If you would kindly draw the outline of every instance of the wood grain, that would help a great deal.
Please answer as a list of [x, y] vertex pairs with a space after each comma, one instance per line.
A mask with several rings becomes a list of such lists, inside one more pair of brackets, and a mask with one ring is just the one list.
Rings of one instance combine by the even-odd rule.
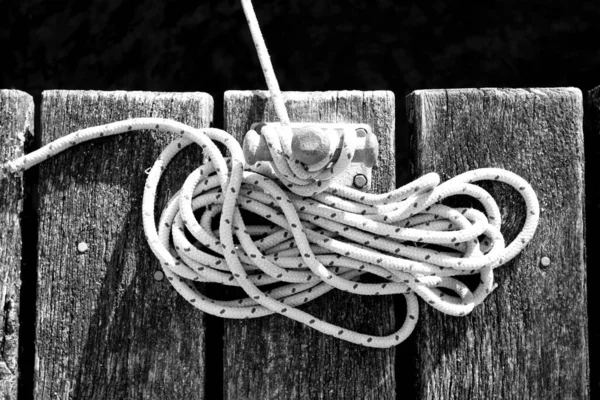
[[[395, 349], [373, 349], [357, 346], [323, 334], [283, 317], [278, 315], [247, 321], [225, 320], [224, 386], [226, 399], [395, 399], [395, 380], [394, 371]], [[391, 92], [373, 92], [342, 91], [338, 92], [288, 92], [284, 94], [291, 122], [362, 122], [370, 124], [379, 139], [380, 151], [379, 163], [373, 170], [373, 191], [381, 193], [395, 188], [394, 97]], [[348, 328], [375, 334], [387, 334], [395, 328], [394, 304], [390, 297], [361, 297], [333, 291], [302, 308], [320, 318]], [[228, 131], [241, 141], [253, 122], [278, 120], [266, 92], [231, 91], [225, 93], [225, 124]]]
[[[8, 173], [0, 168], [0, 226], [1, 230], [0, 239], [0, 305], [2, 309], [0, 321], [0, 398], [5, 399], [17, 399], [18, 361], [19, 339], [19, 310], [20, 300], [22, 248], [21, 213], [23, 209], [24, 194], [23, 175]], [[0, 165], [24, 154], [25, 141], [33, 134], [34, 126], [34, 107], [33, 98], [28, 94], [15, 90], [0, 90]]]
[[[515, 172], [530, 182], [537, 193], [542, 210], [540, 224], [532, 242], [513, 262], [496, 270], [497, 290], [469, 316], [462, 318], [448, 317], [428, 307], [422, 309], [417, 330], [418, 399], [587, 399], [589, 395], [588, 329], [583, 208], [584, 202], [584, 172], [581, 91], [573, 88], [546, 89], [470, 89], [417, 91], [407, 97], [407, 107], [411, 128], [412, 172], [415, 177], [432, 170], [448, 177], [479, 167], [500, 167]], [[503, 185], [486, 185], [501, 207], [505, 235], [511, 240], [524, 220], [524, 207], [517, 194]], [[552, 263], [546, 268], [541, 265], [540, 258], [548, 256]]]
[[[81, 144], [40, 165], [39, 204], [38, 289], [36, 343], [35, 399], [74, 398], [97, 399], [204, 399], [205, 353], [205, 332], [204, 315], [190, 306], [174, 291], [166, 280], [156, 281], [152, 275], [160, 268], [145, 241], [141, 218], [141, 200], [146, 177], [144, 172], [174, 136], [149, 132], [136, 132]], [[207, 127], [212, 120], [213, 102], [209, 95], [202, 93], [103, 92], [91, 91], [48, 91], [43, 93], [41, 122], [42, 145], [78, 129], [136, 117], [160, 117], [173, 119], [197, 127]], [[201, 153], [195, 148], [173, 163], [159, 188], [158, 215], [166, 199], [173, 195], [185, 178], [201, 162]], [[78, 245], [84, 241], [90, 249], [84, 253], [78, 252]]]

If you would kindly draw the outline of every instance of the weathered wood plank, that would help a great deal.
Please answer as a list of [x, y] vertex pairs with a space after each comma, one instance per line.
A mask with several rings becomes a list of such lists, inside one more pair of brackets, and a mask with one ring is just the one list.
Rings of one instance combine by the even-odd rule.
[[[593, 266], [598, 265], [600, 260], [600, 248], [595, 245], [599, 236], [594, 228], [600, 221], [600, 187], [597, 183], [597, 175], [600, 170], [600, 85], [588, 92], [584, 121], [586, 166], [586, 226], [590, 227], [587, 231], [587, 241], [593, 245], [586, 248], [588, 265]], [[600, 393], [600, 327], [596, 324], [590, 324], [589, 332], [591, 398], [597, 398]], [[600, 271], [596, 268], [588, 268], [588, 281], [591, 286], [600, 281]], [[588, 303], [591, 310], [594, 304], [600, 303], [600, 291], [590, 290], [588, 294]]]
[[[419, 399], [588, 399], [589, 382], [583, 206], [584, 202], [584, 174], [581, 91], [573, 88], [547, 89], [473, 89], [416, 91], [406, 99], [411, 128], [412, 164], [414, 176], [433, 171], [452, 176], [470, 169], [485, 167], [500, 167], [515, 172], [531, 182], [539, 197], [542, 210], [538, 231], [524, 252], [508, 265], [495, 271], [499, 288], [466, 318], [448, 317], [430, 308], [424, 307], [417, 330]], [[503, 186], [486, 186], [498, 201], [502, 211], [504, 233], [511, 240], [524, 220], [522, 204], [515, 193]], [[545, 255], [552, 263], [546, 268], [539, 262]]]
[[[73, 398], [100, 399], [204, 399], [204, 379], [206, 368], [204, 364], [205, 334], [203, 314], [191, 307], [174, 291], [166, 280], [156, 281], [153, 275], [160, 267], [145, 242], [141, 216], [142, 195], [146, 177], [144, 172], [175, 135], [138, 132], [84, 143], [40, 165], [39, 206], [39, 258], [36, 351], [35, 399], [46, 399], [65, 396], [71, 391]], [[212, 120], [213, 102], [209, 95], [202, 93], [103, 92], [91, 91], [49, 91], [43, 93], [41, 124], [43, 144], [81, 128], [137, 117], [162, 117], [177, 120], [196, 127], [207, 127]], [[193, 149], [174, 163], [165, 176], [157, 209], [157, 216], [166, 199], [176, 192], [187, 175], [201, 161], [199, 149]], [[84, 241], [90, 249], [84, 253], [78, 252], [78, 245]]]
[[[0, 396], [4, 399], [17, 399], [19, 332], [19, 306], [20, 302], [22, 239], [20, 214], [23, 210], [24, 191], [22, 174], [6, 173], [0, 170], [0, 226], [1, 230], [0, 239], [0, 305], [2, 309], [0, 321]], [[0, 90], [0, 165], [17, 157], [23, 155], [25, 142], [29, 135], [33, 135], [34, 121], [34, 107], [33, 98], [28, 94], [15, 90]]]
[[[225, 320], [225, 342], [224, 371], [225, 399], [395, 399], [395, 384], [394, 367], [395, 349], [384, 350], [365, 348], [336, 339], [278, 315], [249, 321]], [[373, 192], [383, 192], [395, 188], [394, 97], [391, 92], [292, 92], [284, 93], [290, 121], [341, 122], [362, 122], [370, 124], [379, 139], [380, 151], [379, 165], [373, 169]], [[393, 300], [388, 297], [360, 297], [333, 291], [306, 306], [305, 310], [327, 320], [351, 329], [382, 334], [391, 332], [395, 323]], [[253, 122], [266, 121], [277, 121], [273, 106], [265, 92], [244, 92], [232, 91], [225, 94], [225, 124], [227, 131], [241, 141]]]

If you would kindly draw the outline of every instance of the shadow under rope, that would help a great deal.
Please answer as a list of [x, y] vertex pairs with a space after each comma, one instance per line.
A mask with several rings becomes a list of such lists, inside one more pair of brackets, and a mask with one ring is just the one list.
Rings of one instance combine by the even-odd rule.
[[[124, 220], [114, 244], [98, 296], [98, 302], [91, 318], [77, 378], [76, 397], [125, 398], [144, 397], [148, 395], [164, 398], [186, 396], [190, 393], [199, 394], [206, 378], [207, 366], [204, 353], [207, 347], [206, 336], [202, 337], [201, 331], [206, 325], [206, 319], [199, 311], [189, 305], [171, 286], [166, 280], [156, 281], [153, 273], [161, 268], [144, 239], [142, 224], [142, 195], [145, 179], [129, 181], [128, 192], [139, 194], [131, 197], [130, 211]], [[173, 160], [173, 171], [179, 171], [177, 178], [167, 172], [159, 187], [159, 195], [156, 206], [157, 218], [166, 203], [167, 197], [175, 193], [187, 175], [182, 173], [184, 165], [192, 165], [198, 158], [197, 149], [187, 149]], [[146, 160], [153, 160], [158, 154], [148, 154]]]
[[[132, 240], [132, 236], [141, 237], [139, 230], [131, 227], [142, 226], [138, 208], [133, 206], [119, 234], [107, 268], [98, 297], [98, 302], [89, 325], [81, 361], [78, 367], [76, 398], [135, 398], [150, 395], [169, 399], [168, 393], [186, 396], [184, 392], [176, 393], [177, 385], [183, 392], [192, 388], [181, 380], [186, 380], [182, 372], [188, 369], [201, 380], [206, 367], [201, 365], [203, 347], [196, 328], [203, 324], [204, 318], [198, 318], [193, 309], [170, 286], [168, 282], [154, 280], [153, 273], [159, 266], [144, 242]], [[138, 257], [133, 263], [125, 261], [134, 254]], [[159, 375], [153, 380], [149, 379], [150, 375]], [[196, 388], [201, 385], [190, 384]]]

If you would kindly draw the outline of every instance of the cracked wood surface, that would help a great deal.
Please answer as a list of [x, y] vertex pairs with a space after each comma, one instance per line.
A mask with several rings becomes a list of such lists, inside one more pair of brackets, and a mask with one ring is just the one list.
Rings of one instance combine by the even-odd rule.
[[[358, 346], [323, 334], [301, 324], [278, 315], [252, 320], [226, 320], [224, 340], [224, 387], [225, 399], [394, 399], [396, 387], [394, 367], [396, 349], [374, 349]], [[390, 92], [333, 91], [329, 92], [286, 92], [284, 96], [291, 121], [340, 122], [369, 123], [378, 136], [380, 153], [378, 164], [373, 170], [374, 181], [372, 191], [381, 193], [395, 188], [394, 95]], [[334, 290], [301, 308], [319, 317], [349, 329], [376, 334], [388, 334], [396, 327], [392, 297], [356, 296]], [[265, 92], [231, 91], [225, 93], [225, 129], [241, 142], [253, 122], [278, 120]]]
[[[0, 397], [9, 400], [17, 399], [18, 360], [19, 338], [19, 308], [20, 300], [22, 243], [21, 220], [20, 214], [23, 210], [24, 193], [23, 180], [23, 174], [6, 173], [0, 169], [0, 304], [2, 308], [2, 316], [0, 320]], [[34, 114], [34, 107], [33, 98], [28, 94], [15, 90], [0, 90], [0, 165], [24, 154], [25, 141], [33, 134]]]
[[[414, 178], [432, 170], [441, 174], [443, 179], [471, 169], [486, 167], [500, 167], [515, 172], [531, 183], [539, 198], [542, 211], [539, 227], [533, 240], [515, 260], [495, 271], [498, 287], [485, 302], [464, 318], [449, 317], [425, 306], [421, 311], [416, 333], [419, 399], [585, 399], [589, 397], [588, 330], [583, 207], [584, 203], [584, 172], [581, 92], [574, 88], [552, 88], [548, 89], [470, 89], [417, 91], [406, 98], [411, 130], [412, 170]], [[503, 219], [503, 232], [511, 241], [522, 223], [524, 206], [516, 194], [503, 185], [494, 186], [485, 184], [499, 203]], [[552, 262], [546, 269], [541, 265], [540, 258], [548, 256]]]
[[[35, 390], [35, 399], [75, 398], [96, 399], [204, 399], [205, 316], [180, 297], [166, 280], [156, 281], [153, 275], [160, 267], [145, 241], [141, 217], [142, 195], [146, 177], [145, 172], [175, 135], [145, 131], [94, 140], [74, 147], [41, 164], [39, 184], [39, 226]], [[70, 91], [46, 91], [42, 97], [41, 138], [43, 144], [79, 129], [135, 117], [156, 117], [169, 118], [197, 127], [207, 127], [212, 120], [213, 102], [209, 95], [202, 93], [181, 93]], [[159, 187], [158, 214], [167, 199], [177, 191], [185, 178], [202, 160], [196, 145], [183, 155], [176, 158]], [[86, 253], [79, 253], [77, 247], [83, 241], [90, 247]]]

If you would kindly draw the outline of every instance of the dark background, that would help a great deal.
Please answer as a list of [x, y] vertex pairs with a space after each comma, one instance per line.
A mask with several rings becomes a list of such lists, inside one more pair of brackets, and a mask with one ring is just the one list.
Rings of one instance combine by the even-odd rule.
[[[316, 91], [345, 89], [368, 90], [385, 89], [395, 92], [397, 105], [398, 184], [408, 181], [407, 127], [404, 97], [416, 89], [474, 87], [537, 87], [574, 86], [582, 89], [586, 101], [588, 91], [600, 84], [600, 1], [565, 1], [481, 0], [477, 2], [444, 1], [345, 0], [255, 0], [255, 7], [282, 90]], [[232, 89], [266, 89], [239, 0], [182, 1], [118, 0], [61, 1], [39, 0], [0, 0], [0, 88], [15, 88], [33, 94], [39, 107], [41, 91], [49, 89], [143, 90], [162, 91], [205, 91], [215, 98], [215, 126], [222, 127], [223, 92]], [[600, 194], [593, 179], [600, 159], [599, 132], [585, 131], [586, 149], [588, 265], [596, 267], [598, 257], [595, 244], [599, 236], [591, 229], [599, 222]], [[592, 357], [592, 388], [598, 388], [595, 357]], [[593, 354], [600, 336], [592, 328], [590, 339]], [[598, 274], [589, 268], [589, 292]], [[598, 297], [590, 292], [590, 311]]]

